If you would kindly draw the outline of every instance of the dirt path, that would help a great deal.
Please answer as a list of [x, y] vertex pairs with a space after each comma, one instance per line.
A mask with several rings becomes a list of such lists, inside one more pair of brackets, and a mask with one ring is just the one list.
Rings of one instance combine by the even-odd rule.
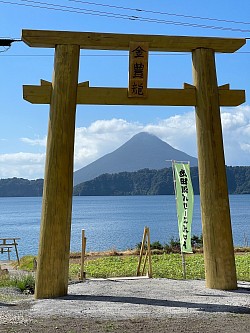
[[88, 280], [83, 283], [69, 285], [69, 291], [67, 296], [54, 299], [34, 300], [32, 296], [26, 296], [25, 300], [12, 300], [0, 302], [0, 332], [23, 332], [27, 333], [32, 332], [40, 333], [45, 332], [81, 333], [86, 332], [124, 332], [160, 332], [223, 333], [250, 333], [250, 282], [239, 282], [239, 289], [234, 291], [225, 291], [206, 289], [204, 281], [185, 281], [162, 279], [142, 279], [108, 279]]

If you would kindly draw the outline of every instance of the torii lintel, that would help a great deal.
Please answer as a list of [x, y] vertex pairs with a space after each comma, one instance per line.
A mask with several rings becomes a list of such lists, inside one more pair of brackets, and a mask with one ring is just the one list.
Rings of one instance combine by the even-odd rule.
[[[100, 105], [130, 105], [153, 106], [196, 106], [196, 88], [192, 85], [185, 83], [184, 82], [183, 89], [170, 89], [148, 88], [148, 95], [146, 99], [134, 98], [132, 99], [128, 97], [128, 88], [96, 87], [89, 87], [89, 81], [78, 83], [77, 94], [77, 104]], [[50, 104], [51, 101], [52, 83], [41, 79], [41, 86], [31, 85], [23, 85], [23, 98], [33, 104]], [[219, 106], [237, 106], [245, 102], [245, 90], [230, 90], [229, 84], [218, 86], [219, 98]]]

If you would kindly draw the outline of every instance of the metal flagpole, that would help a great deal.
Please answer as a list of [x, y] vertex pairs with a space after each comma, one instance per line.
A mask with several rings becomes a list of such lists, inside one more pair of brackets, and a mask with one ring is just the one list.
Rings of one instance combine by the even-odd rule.
[[[175, 195], [176, 205], [177, 208], [177, 199], [176, 182], [176, 177], [174, 168], [175, 160], [171, 160], [172, 164], [173, 179]], [[181, 249], [182, 263], [183, 275], [183, 279], [186, 279], [186, 267], [185, 254]], [[177, 210], [177, 224], [178, 222], [178, 208]], [[181, 161], [181, 162], [178, 161], [178, 163], [184, 163], [186, 162]], [[187, 160], [186, 163], [188, 162], [188, 165], [190, 162], [188, 161]], [[180, 245], [180, 250], [181, 248], [181, 243]], [[180, 239], [180, 234], [179, 237]]]

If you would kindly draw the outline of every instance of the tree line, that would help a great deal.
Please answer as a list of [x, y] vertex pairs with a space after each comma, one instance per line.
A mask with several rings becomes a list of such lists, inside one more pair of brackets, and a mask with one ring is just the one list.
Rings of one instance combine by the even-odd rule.
[[[174, 195], [174, 189], [172, 168], [166, 168], [159, 170], [153, 170], [145, 169], [134, 172], [123, 172], [115, 174], [104, 174], [94, 179], [75, 186], [74, 191], [74, 195], [84, 196], [89, 195], [148, 195]], [[228, 186], [229, 194], [245, 194], [250, 193], [250, 167], [226, 167]], [[199, 194], [199, 186], [198, 167], [191, 167], [191, 175], [194, 194]]]
[[[104, 174], [94, 179], [75, 186], [73, 194], [76, 196], [105, 196], [132, 195], [173, 195], [174, 193], [173, 177], [172, 168], [163, 168], [165, 169], [157, 170], [144, 169], [134, 172], [123, 172], [115, 174]], [[20, 178], [10, 178], [6, 179], [0, 179], [0, 197], [12, 197], [16, 196], [29, 197], [33, 197], [42, 196], [43, 190], [43, 179], [31, 180]], [[229, 194], [250, 194], [250, 167], [246, 166], [227, 166], [226, 168]], [[199, 188], [198, 167], [191, 167], [191, 173], [192, 183], [195, 194], [199, 194]]]

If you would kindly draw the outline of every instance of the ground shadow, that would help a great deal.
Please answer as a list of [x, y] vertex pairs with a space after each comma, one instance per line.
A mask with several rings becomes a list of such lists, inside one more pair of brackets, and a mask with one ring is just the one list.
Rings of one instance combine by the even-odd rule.
[[0, 302], [0, 307], [15, 307], [16, 305], [17, 304], [5, 303]]
[[250, 307], [228, 305], [200, 303], [185, 302], [172, 300], [170, 301], [166, 300], [146, 298], [136, 297], [114, 296], [108, 296], [102, 295], [104, 296], [88, 295], [69, 295], [59, 298], [66, 300], [77, 300], [99, 302], [106, 302], [123, 303], [130, 304], [147, 305], [163, 307], [173, 307], [190, 308], [195, 309], [198, 311], [211, 312], [209, 313], [218, 312], [230, 313], [243, 314], [250, 314]]
[[246, 294], [250, 294], [250, 288], [246, 287], [239, 287], [238, 289], [226, 291], [229, 292], [235, 293]]
[[[243, 294], [248, 294], [246, 295], [250, 294], [250, 288], [246, 287], [239, 287], [238, 289], [230, 290], [226, 290], [227, 293], [233, 293], [238, 294], [236, 293]], [[193, 295], [197, 296], [214, 297], [215, 295], [211, 294], [202, 294], [198, 293]], [[228, 297], [231, 295], [227, 294], [229, 295], [221, 294], [217, 294], [216, 293], [216, 297], [226, 298], [224, 297]]]

